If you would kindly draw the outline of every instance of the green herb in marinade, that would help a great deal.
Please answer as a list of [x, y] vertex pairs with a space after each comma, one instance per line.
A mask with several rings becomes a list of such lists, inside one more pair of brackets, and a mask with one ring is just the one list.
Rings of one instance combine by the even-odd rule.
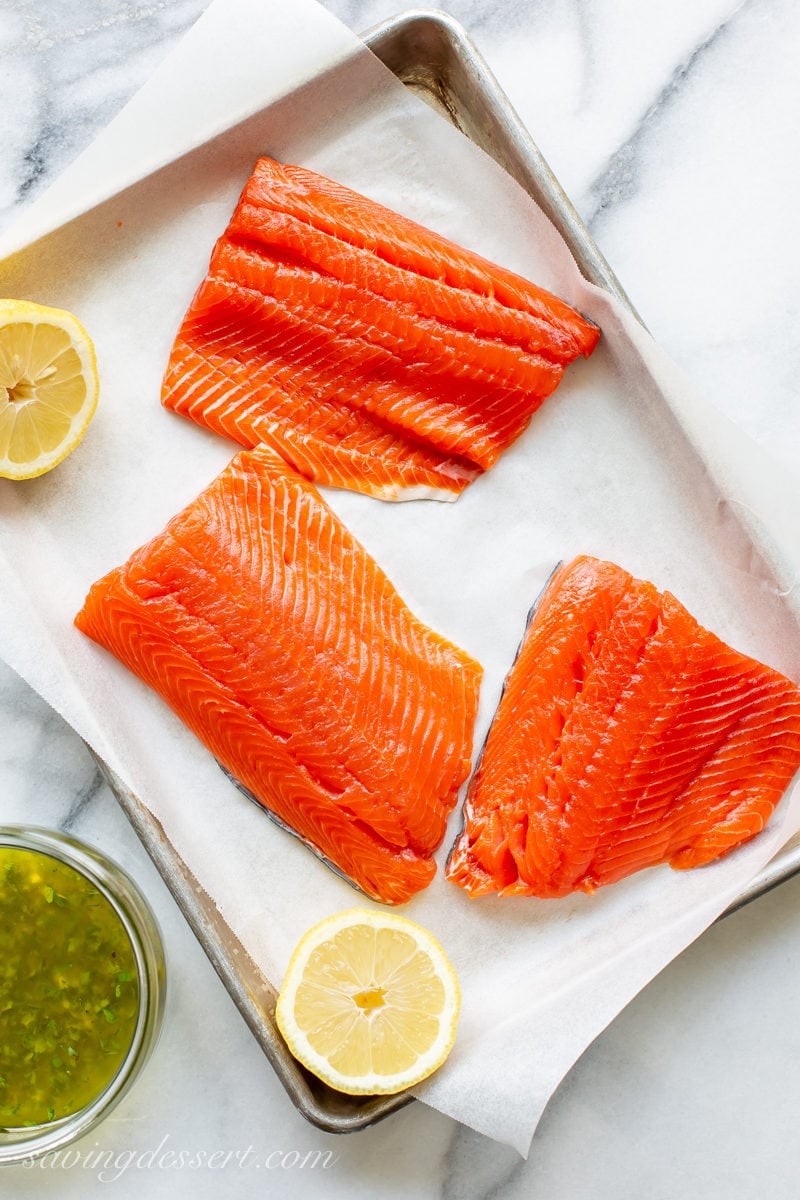
[[122, 1063], [131, 1044], [137, 1020], [139, 993], [135, 956], [127, 932], [111, 904], [83, 874], [46, 854], [16, 847], [0, 846], [0, 1129], [47, 1123], [82, 1109], [106, 1088]]

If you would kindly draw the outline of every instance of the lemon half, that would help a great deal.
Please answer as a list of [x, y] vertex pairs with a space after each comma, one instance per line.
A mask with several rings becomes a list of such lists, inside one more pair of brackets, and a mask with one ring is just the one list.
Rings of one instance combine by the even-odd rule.
[[0, 476], [15, 479], [31, 478], [45, 473], [64, 459], [80, 442], [96, 409], [99, 388], [95, 353], [91, 339], [78, 319], [68, 312], [21, 300], [0, 299]]
[[347, 1094], [392, 1094], [418, 1083], [443, 1063], [454, 1043], [460, 1005], [460, 990], [455, 973], [441, 945], [429, 932], [402, 916], [354, 908], [324, 920], [305, 934], [292, 955], [277, 1003], [276, 1016], [279, 1028], [292, 1053], [321, 1080]]

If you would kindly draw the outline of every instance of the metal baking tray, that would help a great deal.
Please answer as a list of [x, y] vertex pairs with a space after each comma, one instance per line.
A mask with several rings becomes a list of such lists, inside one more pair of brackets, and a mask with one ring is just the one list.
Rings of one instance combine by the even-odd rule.
[[[585, 278], [613, 294], [636, 315], [631, 302], [585, 226], [463, 27], [446, 13], [412, 9], [366, 32], [363, 40], [395, 75], [501, 164], [534, 199], [563, 236]], [[104, 762], [97, 760], [111, 788], [214, 967], [298, 1110], [315, 1125], [328, 1132], [348, 1133], [369, 1126], [411, 1102], [411, 1095], [349, 1097], [327, 1087], [300, 1066], [287, 1050], [274, 1021], [276, 992], [224, 921], [211, 896], [200, 885], [145, 805]], [[723, 915], [731, 913], [800, 871], [800, 834], [759, 874]]]

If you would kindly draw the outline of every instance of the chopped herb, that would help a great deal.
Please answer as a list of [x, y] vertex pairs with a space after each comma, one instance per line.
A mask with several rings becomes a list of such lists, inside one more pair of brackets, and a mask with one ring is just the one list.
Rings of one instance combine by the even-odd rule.
[[80, 1110], [92, 1101], [113, 1078], [130, 1046], [137, 1021], [139, 992], [135, 958], [128, 934], [111, 904], [79, 871], [44, 853], [0, 844], [0, 1013], [2, 1017], [2, 1073], [0, 1084], [0, 1128], [26, 1127], [41, 1124]]

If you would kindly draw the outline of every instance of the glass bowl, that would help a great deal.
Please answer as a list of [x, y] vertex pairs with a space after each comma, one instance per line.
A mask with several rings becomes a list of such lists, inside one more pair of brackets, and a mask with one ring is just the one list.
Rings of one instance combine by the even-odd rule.
[[0, 825], [0, 847], [39, 852], [76, 871], [103, 895], [112, 907], [129, 938], [138, 975], [138, 1003], [131, 1043], [113, 1077], [87, 1104], [71, 1114], [42, 1123], [11, 1128], [0, 1124], [0, 1165], [17, 1164], [62, 1148], [96, 1127], [128, 1091], [147, 1061], [157, 1041], [162, 1024], [166, 989], [165, 963], [161, 938], [154, 915], [137, 886], [122, 868], [97, 850], [63, 833], [40, 828]]

